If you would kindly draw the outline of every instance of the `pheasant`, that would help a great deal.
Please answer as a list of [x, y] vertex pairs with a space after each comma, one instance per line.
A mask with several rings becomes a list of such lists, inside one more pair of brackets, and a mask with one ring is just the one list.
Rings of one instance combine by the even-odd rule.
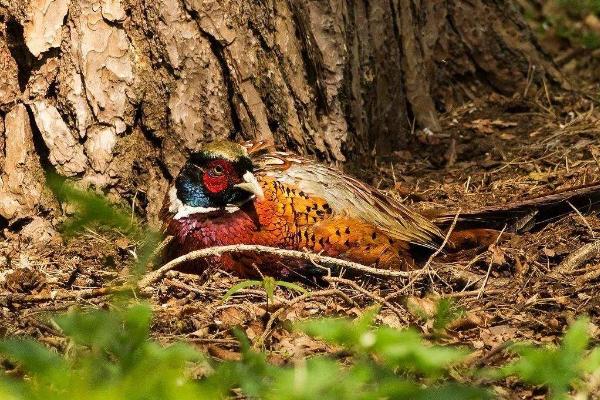
[[[237, 244], [252, 244], [310, 251], [384, 269], [403, 270], [415, 268], [419, 259], [439, 248], [446, 236], [444, 231], [456, 212], [440, 213], [426, 217], [379, 191], [335, 169], [295, 155], [271, 150], [261, 143], [244, 145], [228, 141], [217, 141], [205, 145], [201, 151], [192, 154], [175, 180], [166, 197], [161, 211], [165, 234], [174, 236], [168, 251], [169, 259], [206, 247]], [[447, 247], [456, 249], [469, 241], [473, 245], [489, 242], [507, 224], [517, 228], [543, 221], [565, 211], [569, 201], [577, 204], [600, 201], [600, 187], [594, 186], [559, 193], [507, 206], [469, 211], [461, 215], [460, 225], [466, 229], [453, 232]], [[283, 276], [311, 268], [304, 261], [252, 255], [227, 254], [220, 257], [196, 262], [192, 267], [198, 271], [214, 264], [242, 276], [252, 276], [258, 273]]]

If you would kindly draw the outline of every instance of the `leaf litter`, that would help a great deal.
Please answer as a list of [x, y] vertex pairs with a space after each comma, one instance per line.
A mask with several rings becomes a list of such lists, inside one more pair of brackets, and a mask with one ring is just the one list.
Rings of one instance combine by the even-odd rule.
[[[242, 280], [218, 269], [199, 275], [172, 271], [156, 285], [151, 300], [155, 312], [152, 335], [164, 344], [184, 340], [220, 359], [237, 359], [240, 349], [231, 329], [239, 326], [255, 346], [264, 347], [273, 363], [291, 363], [313, 354], [330, 353], [339, 357], [338, 349], [290, 329], [293, 323], [318, 316], [360, 317], [382, 299], [394, 309], [384, 304], [376, 322], [396, 328], [412, 325], [439, 342], [464, 345], [475, 351], [474, 362], [495, 366], [512, 356], [501, 348], [511, 342], [556, 343], [567, 325], [579, 315], [587, 314], [596, 326], [600, 324], [597, 289], [600, 278], [600, 254], [593, 254], [567, 274], [554, 273], [568, 256], [600, 236], [600, 219], [596, 215], [574, 212], [537, 230], [518, 235], [504, 234], [495, 244], [479, 252], [438, 256], [425, 273], [410, 282], [365, 276], [351, 278], [362, 290], [338, 280], [297, 283], [308, 291], [327, 293], [293, 300], [302, 294], [276, 284], [271, 300], [259, 286], [240, 288], [224, 303], [223, 296]], [[593, 100], [563, 93], [551, 97], [553, 109], [548, 111], [545, 94], [506, 98], [493, 95], [477, 104], [471, 102], [443, 115], [444, 135], [423, 144], [416, 136], [410, 151], [378, 157], [377, 166], [362, 171], [361, 178], [389, 191], [424, 212], [435, 208], [478, 207], [516, 200], [595, 181], [600, 174], [600, 113], [595, 110]], [[108, 308], [110, 301], [105, 292], [76, 299], [60, 297], [64, 293], [114, 287], [126, 281], [128, 268], [133, 267], [136, 244], [114, 231], [89, 231], [64, 243], [50, 232], [44, 246], [6, 228], [0, 247], [0, 323], [3, 335], [30, 335], [59, 348], [65, 345], [48, 316], [76, 305], [85, 308]], [[508, 379], [504, 389], [525, 396], [537, 395]], [[439, 299], [452, 299], [451, 307], [439, 311]], [[448, 320], [440, 331], [439, 318]], [[271, 325], [267, 324], [274, 313], [279, 313]]]

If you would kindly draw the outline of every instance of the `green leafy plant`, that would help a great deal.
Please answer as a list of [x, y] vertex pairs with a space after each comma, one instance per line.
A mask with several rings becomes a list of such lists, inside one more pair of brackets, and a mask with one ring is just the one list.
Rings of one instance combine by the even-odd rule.
[[600, 370], [600, 348], [596, 347], [592, 351], [588, 351], [590, 338], [588, 333], [589, 319], [581, 318], [572, 324], [565, 334], [560, 345], [556, 347], [541, 347], [524, 344], [516, 344], [510, 349], [520, 357], [500, 370], [502, 376], [515, 375], [523, 381], [530, 384], [544, 386], [548, 388], [552, 398], [557, 399], [565, 398], [570, 389], [574, 387], [582, 387], [585, 376]]
[[83, 190], [56, 174], [47, 173], [47, 185], [55, 195], [58, 201], [73, 207], [72, 215], [62, 226], [61, 232], [68, 238], [78, 234], [86, 228], [97, 227], [116, 230], [124, 234], [138, 244], [138, 248], [135, 253], [136, 261], [131, 272], [134, 280], [140, 276], [151, 261], [154, 252], [161, 240], [161, 235], [157, 232], [142, 225], [134, 216], [129, 214], [126, 210], [112, 203], [104, 196], [89, 190]]
[[191, 399], [201, 395], [203, 391], [186, 374], [186, 365], [191, 362], [199, 363], [203, 360], [202, 356], [190, 347], [180, 344], [164, 347], [148, 340], [151, 313], [149, 306], [135, 305], [124, 310], [82, 312], [77, 311], [57, 317], [55, 321], [69, 339], [67, 355], [60, 355], [30, 339], [10, 339], [0, 342], [0, 354], [18, 365], [29, 378], [25, 380], [2, 378], [0, 385], [0, 398], [30, 399]]
[[[571, 44], [580, 46], [586, 49], [595, 49], [600, 48], [600, 35], [598, 34], [597, 27], [593, 26], [596, 22], [594, 21], [596, 17], [600, 16], [600, 0], [552, 0], [551, 6], [543, 8], [546, 10], [542, 33], [548, 32], [552, 32], [559, 38], [566, 40]], [[589, 18], [589, 23], [585, 20]]]
[[424, 342], [416, 331], [410, 330], [401, 331], [385, 327], [374, 327], [372, 321], [378, 309], [373, 309], [355, 322], [345, 319], [323, 319], [307, 321], [296, 326], [297, 330], [319, 338], [350, 352], [350, 356], [344, 363], [327, 356], [317, 356], [302, 360], [289, 367], [276, 367], [267, 363], [264, 353], [254, 352], [245, 338], [238, 334], [242, 347], [242, 361], [222, 364], [210, 379], [224, 380], [235, 375], [238, 381], [232, 384], [240, 387], [245, 395], [255, 398], [291, 400], [302, 399], [379, 399], [383, 398], [406, 399], [481, 399], [490, 397], [488, 392], [481, 388], [459, 384], [447, 374], [451, 367], [462, 360], [467, 352], [460, 349], [430, 345]]
[[[126, 299], [105, 310], [83, 311], [78, 309], [56, 317], [52, 321], [65, 337], [66, 343], [59, 351], [53, 350], [32, 339], [11, 338], [0, 341], [0, 367], [8, 372], [0, 375], [0, 398], [13, 400], [128, 399], [224, 399], [232, 396], [284, 400], [309, 399], [482, 399], [491, 397], [491, 391], [472, 382], [482, 376], [497, 380], [512, 377], [525, 384], [547, 387], [552, 398], [563, 398], [572, 390], [582, 393], [592, 392], [600, 374], [600, 347], [590, 348], [587, 319], [578, 320], [566, 332], [560, 346], [547, 347], [519, 344], [510, 347], [515, 359], [505, 365], [484, 372], [465, 366], [469, 351], [463, 348], [436, 344], [412, 328], [400, 330], [374, 324], [377, 308], [369, 310], [356, 320], [333, 318], [308, 320], [296, 325], [296, 331], [324, 341], [344, 355], [341, 359], [326, 355], [303, 358], [284, 366], [270, 365], [266, 353], [253, 350], [247, 338], [236, 331], [242, 356], [240, 361], [217, 362], [206, 357], [190, 346], [183, 344], [161, 345], [150, 338], [152, 315], [149, 306]], [[90, 224], [107, 225], [141, 241], [148, 237], [146, 231], [100, 196], [77, 189], [61, 181], [55, 189], [60, 191], [61, 199], [76, 205], [76, 217], [65, 225], [65, 231], [74, 234]], [[281, 286], [303, 293], [304, 289], [294, 284], [266, 277], [261, 280], [249, 280], [233, 286], [225, 295], [224, 301], [243, 288], [258, 286], [263, 288], [268, 302], [273, 302], [275, 287]], [[432, 323], [434, 331], [440, 331], [463, 312], [448, 299], [436, 302], [435, 311], [423, 317]]]
[[277, 286], [285, 287], [291, 290], [299, 292], [304, 294], [308, 293], [306, 289], [296, 284], [284, 281], [277, 280], [266, 275], [262, 280], [244, 280], [230, 288], [223, 297], [223, 302], [225, 302], [232, 296], [242, 290], [251, 287], [260, 287], [265, 290], [267, 306], [267, 312], [269, 307], [269, 304], [274, 302], [274, 292]]
[[27, 379], [0, 377], [0, 398], [19, 399], [181, 399], [223, 399], [237, 387], [248, 397], [271, 399], [319, 399], [434, 398], [442, 395], [446, 398], [481, 398], [487, 396], [484, 390], [444, 381], [449, 376], [443, 372], [464, 356], [465, 351], [423, 344], [416, 332], [372, 327], [372, 313], [357, 321], [331, 319], [309, 322], [301, 329], [354, 351], [354, 358], [349, 366], [330, 357], [314, 357], [284, 368], [269, 364], [264, 353], [253, 351], [247, 339], [238, 333], [242, 355], [241, 361], [217, 363], [210, 362], [189, 346], [178, 344], [163, 347], [149, 339], [151, 317], [150, 308], [145, 305], [135, 304], [121, 310], [75, 311], [56, 317], [54, 321], [68, 339], [67, 351], [61, 355], [30, 339], [10, 339], [0, 342], [0, 354], [26, 375]]
[[308, 321], [300, 326], [301, 330], [311, 335], [319, 337], [328, 342], [350, 349], [356, 354], [369, 354], [376, 355], [387, 368], [397, 369], [430, 377], [439, 377], [451, 366], [461, 361], [468, 354], [467, 350], [446, 346], [436, 346], [425, 343], [418, 332], [412, 329], [398, 330], [384, 326], [375, 328], [372, 325], [374, 316], [378, 309], [373, 309], [357, 321], [350, 321], [342, 319], [327, 319]]
[[[270, 364], [265, 353], [252, 350], [249, 341], [238, 331], [242, 359], [238, 361], [220, 362], [211, 361], [191, 347], [183, 344], [163, 346], [150, 339], [151, 313], [148, 305], [134, 304], [126, 307], [84, 312], [77, 309], [53, 319], [68, 340], [64, 352], [56, 352], [31, 339], [6, 339], [0, 342], [0, 358], [5, 360], [2, 365], [11, 370], [11, 376], [0, 376], [0, 399], [109, 399], [223, 399], [234, 393], [254, 398], [290, 400], [303, 399], [449, 399], [476, 399], [491, 398], [491, 393], [486, 388], [466, 383], [478, 371], [462, 367], [469, 351], [461, 348], [431, 344], [413, 329], [400, 330], [374, 325], [375, 308], [356, 320], [332, 319], [309, 320], [295, 326], [297, 330], [323, 340], [346, 354], [342, 360], [327, 356], [314, 356], [282, 367]], [[513, 376], [526, 384], [547, 386], [553, 399], [564, 398], [570, 389], [584, 392], [589, 389], [586, 382], [593, 382], [600, 370], [600, 348], [589, 349], [586, 319], [582, 319], [571, 326], [558, 347], [539, 347], [520, 344], [512, 348], [517, 357], [514, 361], [487, 374], [495, 379]]]

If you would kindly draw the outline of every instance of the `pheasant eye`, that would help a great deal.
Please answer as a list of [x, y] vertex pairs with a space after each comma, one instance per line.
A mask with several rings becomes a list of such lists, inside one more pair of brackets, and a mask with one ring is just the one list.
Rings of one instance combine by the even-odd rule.
[[221, 165], [217, 165], [212, 168], [212, 172], [214, 176], [221, 176], [224, 172], [224, 167]]

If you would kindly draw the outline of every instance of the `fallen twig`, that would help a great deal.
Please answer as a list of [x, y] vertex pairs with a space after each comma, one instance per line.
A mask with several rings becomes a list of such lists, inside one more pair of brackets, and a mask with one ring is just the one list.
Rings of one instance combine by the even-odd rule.
[[169, 235], [163, 239], [153, 251], [150, 257], [149, 258], [149, 263], [148, 268], [152, 263], [167, 247], [173, 240], [175, 236]]
[[194, 260], [202, 259], [210, 257], [217, 257], [227, 253], [234, 253], [251, 252], [259, 254], [271, 254], [286, 258], [292, 258], [315, 262], [355, 271], [359, 271], [373, 275], [388, 277], [400, 277], [405, 278], [413, 276], [420, 271], [398, 271], [384, 270], [367, 266], [357, 263], [326, 256], [295, 250], [291, 250], [259, 245], [243, 245], [233, 245], [213, 247], [195, 251], [189, 253], [172, 260], [158, 269], [148, 273], [138, 281], [138, 288], [143, 291], [149, 286], [163, 277], [169, 271], [184, 263]]
[[471, 360], [467, 365], [471, 365], [475, 367], [479, 368], [483, 366], [492, 358], [496, 355], [509, 348], [513, 343], [513, 341], [509, 340], [498, 344], [494, 346], [486, 353], [480, 358]]
[[585, 217], [571, 202], [567, 201], [567, 203], [576, 213], [582, 221], [585, 226], [587, 227], [590, 232], [592, 238], [595, 238], [595, 233], [593, 229]]
[[[490, 275], [492, 266], [493, 266], [493, 260], [494, 260], [493, 256], [494, 255], [490, 256], [490, 260], [488, 268], [482, 284], [479, 290], [479, 293], [477, 297], [478, 299], [482, 297]], [[496, 246], [505, 230], [506, 226], [500, 231], [495, 241], [494, 246]]]
[[568, 274], [582, 265], [586, 262], [600, 254], [600, 240], [596, 240], [581, 247], [569, 255], [556, 269], [553, 273], [554, 276]]
[[206, 291], [193, 286], [189, 285], [186, 283], [173, 279], [165, 279], [165, 281], [164, 281], [166, 285], [174, 287], [185, 290], [190, 293], [206, 296]]
[[456, 214], [450, 226], [442, 243], [435, 252], [431, 254], [423, 268], [414, 271], [413, 276], [405, 286], [401, 289], [392, 294], [385, 297], [384, 300], [388, 300], [391, 298], [398, 296], [409, 288], [425, 273], [430, 272], [431, 264], [436, 257], [441, 253], [448, 242], [450, 237], [456, 226], [461, 210], [460, 208]]
[[0, 294], [0, 305], [5, 305], [13, 303], [38, 303], [45, 302], [84, 299], [105, 296], [133, 289], [131, 287], [123, 286], [119, 286], [117, 287], [108, 287], [70, 291], [61, 291], [39, 294], [7, 293]]
[[580, 288], [591, 281], [596, 279], [600, 277], [600, 265], [597, 264], [590, 268], [590, 271], [581, 276], [577, 277], [573, 282], [573, 286]]
[[297, 303], [308, 299], [317, 297], [338, 296], [342, 298], [354, 306], [358, 305], [339, 289], [326, 289], [324, 290], [309, 292], [294, 298], [271, 314], [263, 332], [257, 341], [254, 345], [256, 347], [262, 346], [271, 333], [272, 326], [282, 313], [291, 306]]
[[455, 228], [460, 214], [462, 210], [459, 208], [450, 226], [442, 243], [435, 252], [431, 254], [426, 263], [422, 269], [422, 271], [426, 271], [429, 267], [431, 263], [442, 251], [448, 242], [451, 235]]
[[355, 282], [347, 279], [335, 277], [325, 277], [324, 280], [331, 282], [339, 283], [350, 286], [364, 295], [368, 297], [376, 302], [386, 306], [396, 314], [401, 321], [408, 322], [404, 314], [396, 307], [387, 300], [377, 295], [376, 295], [362, 287]]
[[[441, 297], [446, 298], [456, 298], [475, 297], [480, 298], [481, 294], [481, 290], [479, 288], [478, 290], [464, 291], [456, 292], [441, 294]], [[487, 295], [504, 293], [507, 290], [503, 289], [490, 289], [485, 292]]]

